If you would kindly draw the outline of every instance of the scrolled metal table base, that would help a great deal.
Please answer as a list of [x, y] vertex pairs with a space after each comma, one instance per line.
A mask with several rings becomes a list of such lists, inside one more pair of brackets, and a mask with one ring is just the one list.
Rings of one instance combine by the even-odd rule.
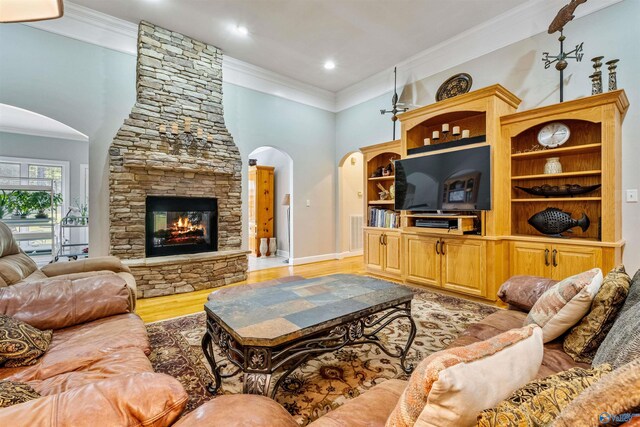
[[[407, 356], [416, 334], [416, 325], [411, 316], [411, 301], [372, 314], [347, 320], [342, 324], [302, 339], [292, 341], [277, 347], [242, 346], [212, 318], [207, 318], [207, 329], [202, 340], [202, 348], [205, 356], [211, 367], [215, 381], [206, 388], [210, 393], [216, 394], [221, 385], [222, 379], [236, 375], [240, 372], [244, 372], [243, 393], [269, 395], [273, 398], [283, 381], [296, 369], [308, 359], [324, 353], [336, 351], [344, 347], [365, 344], [375, 345], [388, 356], [398, 358], [404, 372], [410, 374], [414, 368], [413, 364], [407, 362]], [[376, 335], [392, 323], [403, 319], [408, 320], [410, 331], [404, 346], [396, 345], [394, 349], [388, 349]], [[214, 342], [219, 347], [229, 361], [239, 369], [223, 375], [220, 370], [227, 365], [218, 365], [215, 358], [213, 346]], [[280, 371], [283, 371], [271, 389], [273, 374]]]

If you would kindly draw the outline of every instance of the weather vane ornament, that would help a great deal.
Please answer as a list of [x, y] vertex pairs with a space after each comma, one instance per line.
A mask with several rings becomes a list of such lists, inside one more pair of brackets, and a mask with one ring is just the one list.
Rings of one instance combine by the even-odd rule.
[[568, 65], [567, 59], [575, 59], [577, 63], [582, 61], [583, 55], [583, 43], [578, 44], [571, 52], [564, 52], [564, 42], [566, 38], [563, 34], [564, 26], [574, 18], [574, 11], [579, 5], [584, 3], [588, 0], [571, 0], [569, 4], [565, 5], [558, 13], [552, 22], [549, 27], [548, 32], [550, 35], [560, 30], [560, 36], [558, 40], [560, 41], [560, 53], [556, 56], [549, 56], [549, 52], [544, 52], [542, 59], [545, 64], [545, 69], [549, 69], [551, 65], [555, 63], [555, 67], [560, 73], [560, 102], [563, 102], [564, 71]]
[[400, 113], [405, 112], [410, 108], [404, 107], [397, 107], [404, 104], [398, 102], [399, 98], [397, 92], [397, 67], [394, 67], [394, 93], [392, 99], [392, 108], [389, 110], [383, 109], [379, 110], [382, 115], [387, 114], [392, 114], [391, 119], [393, 123], [393, 134], [392, 139], [395, 140], [396, 138], [396, 122], [398, 119], [397, 114]]

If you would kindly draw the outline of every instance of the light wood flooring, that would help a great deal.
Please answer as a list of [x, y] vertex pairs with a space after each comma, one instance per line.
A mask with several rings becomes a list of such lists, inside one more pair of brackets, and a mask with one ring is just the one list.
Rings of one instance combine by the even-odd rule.
[[[137, 300], [136, 313], [146, 322], [152, 322], [176, 317], [203, 311], [203, 306], [213, 288], [189, 293]], [[355, 257], [296, 266], [286, 266], [250, 272], [246, 281], [228, 286], [235, 286], [250, 283], [255, 283], [293, 275], [297, 275], [309, 278], [333, 274], [364, 274], [363, 256]]]

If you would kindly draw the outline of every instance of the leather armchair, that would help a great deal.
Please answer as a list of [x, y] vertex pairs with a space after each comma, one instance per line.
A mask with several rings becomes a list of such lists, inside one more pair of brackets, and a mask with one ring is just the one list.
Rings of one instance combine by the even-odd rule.
[[49, 264], [39, 269], [33, 260], [22, 251], [14, 238], [8, 226], [0, 221], [0, 288], [25, 282], [42, 281], [50, 278], [67, 279], [72, 280], [97, 276], [117, 276], [125, 281], [129, 290], [129, 297], [132, 309], [135, 309], [136, 295], [136, 282], [128, 267], [123, 264], [118, 258], [111, 256], [90, 258], [81, 260]]

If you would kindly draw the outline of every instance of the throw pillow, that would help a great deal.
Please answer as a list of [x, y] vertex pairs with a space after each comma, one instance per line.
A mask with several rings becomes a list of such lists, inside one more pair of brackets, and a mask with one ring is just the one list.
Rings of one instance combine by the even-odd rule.
[[564, 351], [572, 357], [575, 361], [587, 363], [592, 362], [598, 348], [611, 328], [620, 309], [624, 303], [627, 296], [631, 279], [626, 273], [623, 265], [620, 265], [607, 274], [592, 303], [590, 312], [582, 319], [578, 325], [572, 328], [570, 332], [565, 338], [563, 344]]
[[52, 335], [52, 330], [42, 331], [12, 317], [0, 314], [0, 366], [9, 367], [19, 367], [32, 365], [36, 363], [38, 358], [45, 353], [51, 343]]
[[618, 315], [620, 317], [639, 303], [640, 303], [640, 270], [638, 270], [633, 277], [630, 285], [628, 295], [623, 306]]
[[35, 391], [32, 387], [25, 383], [1, 380], [0, 383], [0, 408], [8, 407], [17, 404], [22, 403], [39, 398], [40, 394]]
[[477, 413], [485, 408], [493, 406], [505, 398], [515, 389], [522, 386], [535, 377], [541, 365], [543, 355], [542, 332], [540, 328], [534, 325], [508, 331], [484, 341], [461, 347], [452, 348], [435, 353], [420, 363], [409, 380], [408, 384], [387, 421], [386, 426], [441, 426], [445, 425], [468, 426], [475, 424]]
[[550, 342], [560, 336], [584, 317], [588, 312], [592, 302], [603, 281], [601, 269], [595, 268], [593, 269], [565, 279], [557, 283], [546, 291], [533, 306], [525, 321], [525, 325], [536, 324], [542, 328], [544, 343]]
[[[605, 418], [613, 415], [625, 417], [626, 413], [629, 418], [633, 413], [637, 413], [640, 406], [640, 359], [635, 359], [615, 370], [590, 387], [567, 406], [560, 414], [553, 425], [558, 427], [581, 426], [598, 426], [610, 421], [612, 425], [619, 425], [614, 420]], [[630, 419], [623, 419], [620, 421], [630, 421]]]
[[579, 395], [586, 389], [612, 371], [612, 367], [608, 364], [592, 369], [575, 368], [544, 378], [534, 380], [517, 390], [508, 398], [500, 403], [494, 408], [482, 411], [478, 416], [477, 427], [528, 427], [548, 425]]

